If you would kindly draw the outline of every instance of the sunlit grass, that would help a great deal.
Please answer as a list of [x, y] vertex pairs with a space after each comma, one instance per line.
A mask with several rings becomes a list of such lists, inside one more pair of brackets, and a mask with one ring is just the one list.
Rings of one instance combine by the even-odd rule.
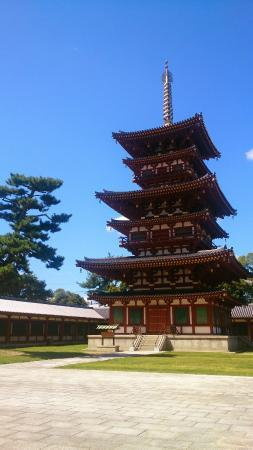
[[27, 362], [37, 360], [53, 359], [58, 358], [62, 358], [79, 357], [85, 354], [86, 344], [74, 344], [70, 345], [58, 345], [42, 346], [20, 347], [0, 348], [0, 364], [6, 364], [22, 362]]
[[83, 363], [65, 366], [64, 368], [71, 369], [94, 370], [121, 371], [149, 372], [172, 373], [204, 374], [221, 375], [236, 375], [253, 376], [253, 353], [249, 352], [241, 353], [185, 352], [165, 352], [159, 354], [143, 356], [132, 356], [124, 358], [117, 357], [111, 360], [91, 363]]

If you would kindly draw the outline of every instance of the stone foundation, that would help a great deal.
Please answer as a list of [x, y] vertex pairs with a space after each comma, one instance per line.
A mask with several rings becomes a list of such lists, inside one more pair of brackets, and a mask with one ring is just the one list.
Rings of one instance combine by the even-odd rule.
[[[167, 335], [166, 343], [163, 350], [180, 351], [193, 351], [200, 352], [198, 351], [209, 352], [233, 352], [243, 350], [247, 348], [247, 338], [239, 336], [204, 335], [175, 335], [177, 336]], [[120, 351], [128, 351], [132, 346], [136, 336], [132, 334], [130, 335], [121, 335], [117, 334], [113, 337], [104, 339], [99, 335], [88, 335], [88, 350], [97, 351], [99, 352], [104, 347], [103, 353], [107, 346], [111, 348], [117, 346]]]

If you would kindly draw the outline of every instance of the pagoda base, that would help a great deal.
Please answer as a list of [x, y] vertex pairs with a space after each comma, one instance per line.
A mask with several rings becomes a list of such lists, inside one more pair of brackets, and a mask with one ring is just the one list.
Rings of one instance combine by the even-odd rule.
[[[163, 335], [166, 336], [162, 350], [164, 351], [211, 352], [232, 352], [241, 351], [247, 349], [249, 345], [248, 338], [241, 336], [215, 335]], [[119, 348], [119, 351], [132, 351], [133, 345], [137, 335], [132, 334], [115, 334], [110, 345]], [[103, 339], [101, 335], [88, 335], [88, 350], [100, 352], [103, 345]], [[108, 347], [109, 343], [107, 338], [106, 346]], [[160, 351], [157, 348], [156, 351]], [[137, 351], [134, 353], [138, 353], [138, 349]]]

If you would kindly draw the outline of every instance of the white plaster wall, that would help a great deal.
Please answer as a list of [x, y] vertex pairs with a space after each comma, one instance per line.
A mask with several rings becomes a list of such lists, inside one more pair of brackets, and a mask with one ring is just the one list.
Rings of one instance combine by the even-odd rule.
[[191, 333], [192, 333], [192, 326], [184, 326], [182, 327], [182, 331], [184, 334]]
[[210, 327], [208, 326], [195, 326], [195, 333], [198, 334], [209, 334], [210, 332]]

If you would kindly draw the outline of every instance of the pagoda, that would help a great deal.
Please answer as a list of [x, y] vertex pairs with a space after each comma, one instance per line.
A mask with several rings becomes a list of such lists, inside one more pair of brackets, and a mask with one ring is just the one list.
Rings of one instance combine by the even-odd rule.
[[225, 247], [218, 247], [212, 242], [216, 239], [227, 238], [228, 235], [218, 223], [217, 219], [235, 215], [236, 211], [230, 204], [220, 189], [215, 174], [211, 173], [205, 162], [211, 158], [219, 158], [220, 154], [210, 139], [201, 114], [173, 124], [173, 115], [171, 90], [172, 76], [166, 63], [163, 78], [163, 112], [164, 124], [157, 128], [138, 131], [113, 133], [113, 137], [126, 151], [130, 156], [123, 160], [124, 164], [133, 171], [134, 176], [133, 180], [141, 189], [124, 192], [104, 191], [95, 193], [97, 197], [126, 219], [111, 219], [107, 224], [122, 234], [120, 241], [120, 247], [128, 250], [132, 256], [95, 259], [86, 258], [77, 262], [77, 266], [112, 280], [122, 281], [126, 287], [125, 291], [112, 293], [95, 291], [89, 297], [110, 306], [110, 323], [119, 325], [117, 332], [123, 334], [135, 334], [137, 329], [144, 334], [178, 333], [192, 335], [228, 335], [231, 329], [231, 310], [238, 302], [226, 291], [220, 288], [221, 283], [246, 278], [247, 273], [237, 260], [232, 250]]

